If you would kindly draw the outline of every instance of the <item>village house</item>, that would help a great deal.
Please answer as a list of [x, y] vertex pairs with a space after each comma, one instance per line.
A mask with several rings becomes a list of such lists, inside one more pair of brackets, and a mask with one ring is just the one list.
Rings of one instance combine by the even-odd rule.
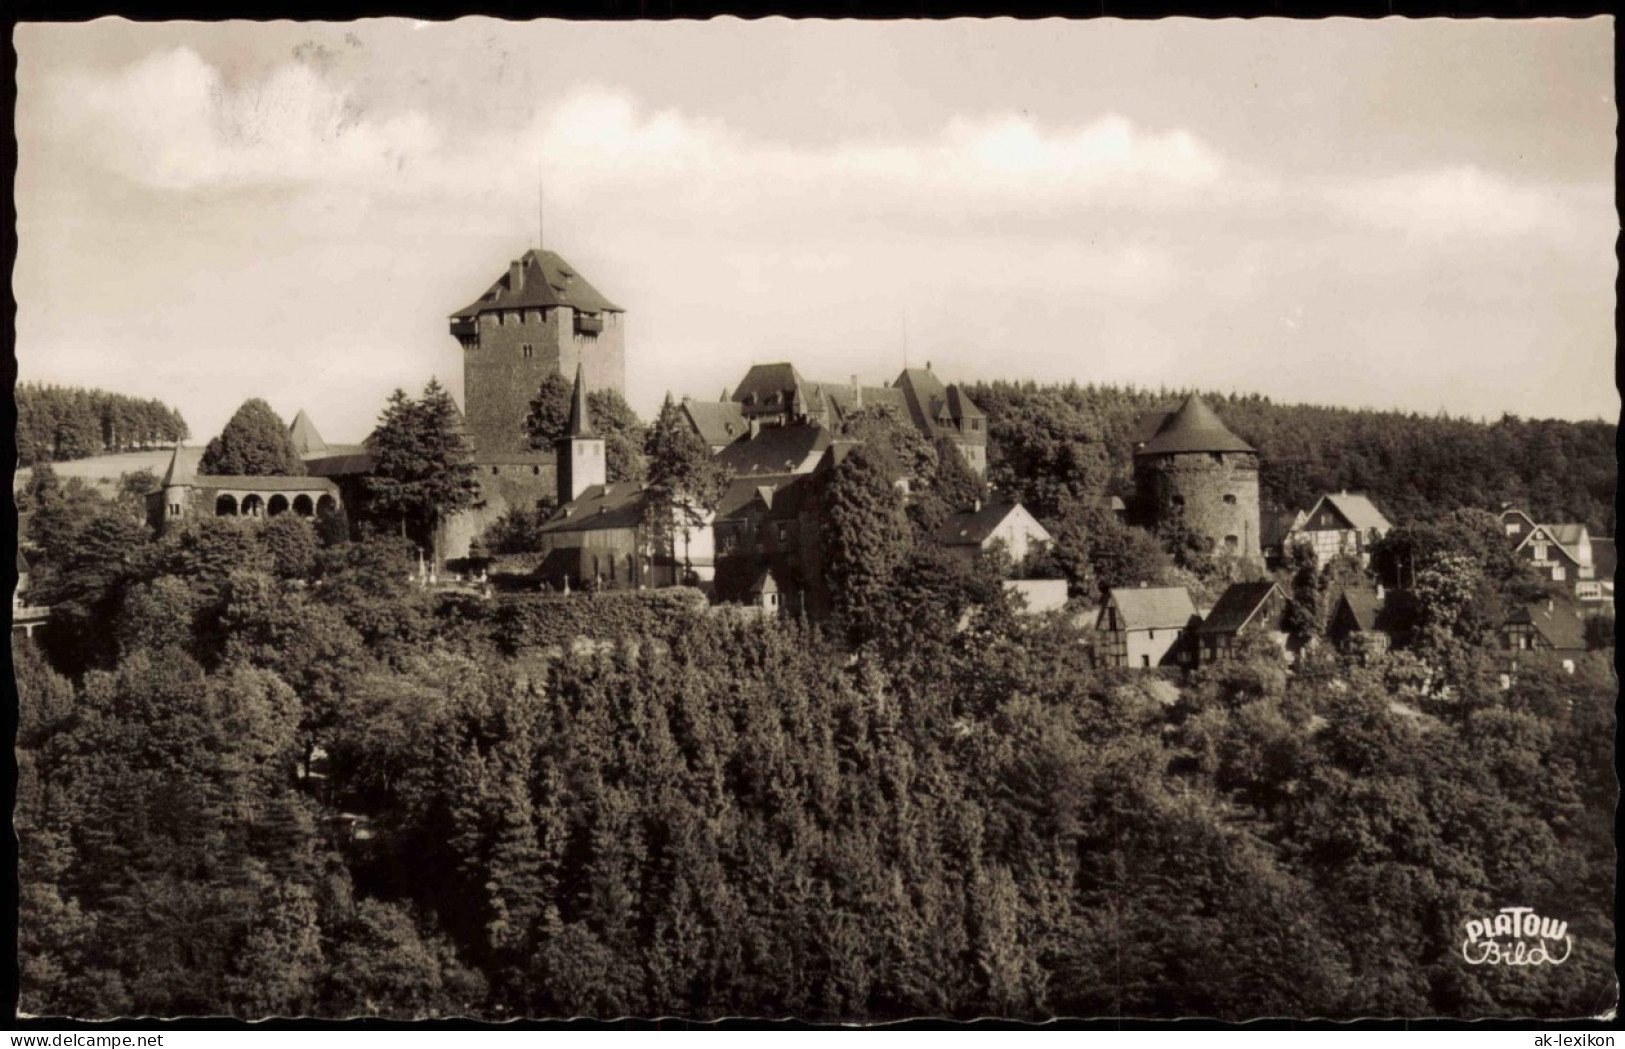
[[1379, 625], [1385, 595], [1381, 586], [1374, 590], [1359, 588], [1347, 588], [1340, 593], [1334, 606], [1327, 628], [1327, 637], [1344, 654], [1368, 662], [1381, 656], [1389, 650], [1391, 638]]
[[1256, 631], [1267, 635], [1285, 651], [1287, 636], [1282, 624], [1286, 603], [1285, 595], [1274, 581], [1232, 583], [1223, 593], [1195, 631], [1197, 660], [1202, 667], [1229, 660], [1243, 631]]
[[[1585, 620], [1582, 610], [1572, 601], [1562, 598], [1554, 598], [1546, 601], [1519, 606], [1509, 612], [1502, 626], [1502, 647], [1513, 652], [1546, 654], [1559, 660], [1567, 671], [1573, 673], [1576, 659], [1587, 651]], [[1510, 664], [1515, 671], [1516, 659]]]
[[11, 629], [13, 637], [22, 636], [31, 639], [35, 629], [45, 624], [50, 614], [49, 607], [30, 604], [28, 600], [31, 573], [29, 562], [19, 542], [15, 547], [18, 579], [14, 589], [11, 613]]
[[1539, 578], [1560, 587], [1578, 602], [1583, 612], [1590, 615], [1612, 614], [1616, 552], [1612, 538], [1592, 537], [1584, 523], [1536, 523], [1524, 510], [1508, 505], [1498, 515], [1517, 556], [1529, 564]]
[[1201, 620], [1185, 587], [1141, 587], [1135, 588], [1113, 588], [1097, 618], [1095, 629], [1100, 641], [1096, 646], [1097, 659], [1103, 666], [1145, 668], [1188, 665], [1191, 660], [1189, 636]]
[[955, 556], [967, 562], [973, 562], [981, 555], [1000, 548], [1019, 567], [1030, 555], [1053, 540], [1050, 534], [1020, 503], [1008, 501], [977, 501], [975, 505], [949, 515], [939, 527], [934, 536], [935, 541]]
[[1362, 568], [1368, 566], [1372, 547], [1391, 530], [1392, 524], [1366, 495], [1344, 492], [1322, 495], [1312, 508], [1295, 519], [1283, 539], [1283, 548], [1308, 547], [1315, 556], [1317, 567], [1322, 568], [1339, 555], [1353, 558]]

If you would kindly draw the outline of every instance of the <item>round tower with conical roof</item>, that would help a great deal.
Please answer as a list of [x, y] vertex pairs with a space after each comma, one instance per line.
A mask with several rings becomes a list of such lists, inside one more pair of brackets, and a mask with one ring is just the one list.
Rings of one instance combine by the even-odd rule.
[[1207, 403], [1194, 393], [1158, 427], [1154, 435], [1134, 450], [1137, 506], [1141, 518], [1153, 528], [1166, 528], [1179, 524], [1190, 534], [1206, 540], [1215, 554], [1254, 559], [1261, 557], [1258, 452], [1228, 429]]

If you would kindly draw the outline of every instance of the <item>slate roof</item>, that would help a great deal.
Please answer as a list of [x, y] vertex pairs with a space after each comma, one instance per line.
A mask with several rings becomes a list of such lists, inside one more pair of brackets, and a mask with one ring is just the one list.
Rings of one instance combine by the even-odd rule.
[[1545, 525], [1546, 529], [1556, 542], [1572, 553], [1576, 551], [1582, 541], [1587, 538], [1587, 526], [1581, 523], [1558, 523]]
[[1344, 590], [1340, 597], [1340, 602], [1348, 607], [1359, 631], [1376, 631], [1381, 608], [1381, 604], [1375, 591], [1357, 588]]
[[[320, 458], [306, 459], [304, 467], [310, 476], [327, 478], [365, 474], [373, 469], [373, 458], [364, 448], [358, 451], [335, 455], [329, 454]], [[330, 454], [335, 447], [356, 447], [354, 446], [329, 446]]]
[[522, 308], [567, 306], [586, 312], [625, 312], [600, 293], [554, 251], [530, 250], [520, 260], [523, 271], [522, 287], [515, 289], [510, 286], [511, 271], [505, 273], [475, 302], [451, 315], [454, 319], [472, 317], [489, 310]]
[[980, 546], [1017, 508], [1017, 504], [1010, 502], [990, 502], [977, 509], [961, 511], [948, 516], [935, 534], [936, 541], [944, 545], [969, 545]]
[[789, 408], [798, 392], [807, 385], [792, 365], [786, 362], [770, 364], [753, 365], [734, 392], [731, 401], [747, 407]]
[[1572, 604], [1565, 599], [1557, 598], [1548, 602], [1531, 604], [1514, 610], [1508, 615], [1507, 624], [1529, 624], [1545, 639], [1552, 649], [1562, 651], [1584, 651], [1586, 647], [1584, 621]]
[[571, 408], [566, 431], [566, 438], [591, 438], [595, 436], [591, 426], [590, 413], [588, 407], [583, 365], [578, 363], [572, 393]]
[[909, 417], [916, 427], [928, 432], [933, 432], [936, 420], [946, 418], [957, 420], [983, 417], [984, 413], [955, 386], [946, 386], [928, 369], [905, 368], [893, 385], [902, 392]]
[[736, 477], [757, 475], [794, 473], [811, 457], [822, 453], [832, 443], [831, 431], [822, 427], [808, 425], [766, 426], [754, 437], [732, 443], [716, 454], [715, 461]]
[[173, 450], [170, 461], [160, 482], [160, 488], [190, 483], [195, 474], [196, 465], [199, 455], [193, 455], [186, 450], [183, 445], [178, 443]]
[[1280, 593], [1279, 587], [1272, 581], [1233, 583], [1225, 590], [1198, 629], [1198, 633], [1204, 635], [1233, 634], [1238, 632], [1254, 619], [1271, 595]]
[[1165, 409], [1141, 413], [1135, 417], [1129, 432], [1129, 439], [1131, 446], [1136, 448], [1152, 439], [1173, 414], [1173, 410]]
[[720, 521], [739, 515], [759, 498], [763, 500], [764, 508], [771, 509], [774, 497], [778, 491], [806, 475], [785, 473], [774, 475], [756, 475], [734, 479], [725, 491], [715, 508], [715, 518]]
[[326, 451], [326, 445], [305, 410], [299, 409], [290, 427], [290, 439], [297, 453], [303, 458], [321, 457]]
[[559, 508], [540, 528], [540, 532], [554, 534], [571, 532], [637, 528], [641, 525], [648, 489], [637, 481], [590, 486], [576, 499]]
[[708, 446], [719, 447], [733, 443], [748, 433], [748, 424], [738, 404], [731, 401], [717, 402], [704, 402], [686, 399], [680, 405], [694, 429]]
[[1109, 601], [1116, 605], [1121, 620], [1127, 629], [1172, 629], [1187, 627], [1197, 612], [1185, 587], [1138, 587], [1134, 588], [1115, 588], [1110, 591]]
[[1329, 505], [1350, 527], [1364, 532], [1373, 529], [1385, 532], [1393, 526], [1368, 497], [1360, 493], [1339, 492], [1334, 494], [1330, 493], [1323, 495], [1306, 517], [1312, 521], [1322, 504]]
[[315, 491], [336, 492], [336, 487], [330, 479], [316, 475], [294, 476], [254, 476], [194, 475], [185, 484], [191, 487], [240, 491], [248, 493], [303, 492]]
[[1180, 408], [1166, 419], [1155, 435], [1137, 450], [1136, 454], [1151, 455], [1202, 452], [1257, 452], [1251, 446], [1231, 432], [1200, 396], [1193, 394], [1188, 397]]

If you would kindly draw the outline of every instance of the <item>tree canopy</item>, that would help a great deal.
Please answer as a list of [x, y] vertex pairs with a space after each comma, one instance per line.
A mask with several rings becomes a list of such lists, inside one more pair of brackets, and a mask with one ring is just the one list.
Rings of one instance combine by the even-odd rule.
[[413, 400], [400, 390], [394, 391], [366, 445], [373, 459], [373, 471], [364, 479], [369, 513], [398, 524], [403, 535], [411, 525], [417, 529], [420, 539], [428, 537], [443, 516], [471, 505], [477, 492], [472, 456], [454, 401], [435, 379], [430, 381], [419, 400]]
[[237, 410], [218, 436], [210, 440], [199, 461], [198, 472], [207, 475], [240, 476], [298, 476], [304, 473], [303, 461], [294, 447], [287, 426], [265, 401], [255, 398], [247, 401]]

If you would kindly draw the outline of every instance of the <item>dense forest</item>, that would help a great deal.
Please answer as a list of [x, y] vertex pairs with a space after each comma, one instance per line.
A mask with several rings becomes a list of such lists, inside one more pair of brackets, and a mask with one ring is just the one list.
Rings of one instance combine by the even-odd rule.
[[[1573, 673], [1529, 656], [1503, 689], [1495, 609], [1529, 585], [1482, 511], [1430, 512], [1399, 534], [1415, 579], [1399, 652], [1367, 666], [1316, 643], [1336, 574], [1298, 566], [1287, 580], [1304, 645], [1294, 668], [1271, 640], [1247, 637], [1236, 660], [1180, 678], [1094, 668], [1087, 620], [1019, 615], [1007, 602], [994, 559], [966, 565], [920, 541], [965, 480], [926, 445], [878, 441], [831, 473], [826, 514], [838, 619], [818, 627], [713, 608], [686, 590], [559, 596], [424, 591], [410, 581], [416, 550], [388, 529], [354, 538], [334, 520], [204, 518], [155, 538], [128, 507], [41, 471], [28, 491], [35, 597], [55, 610], [39, 645], [16, 642], [21, 1010], [43, 1015], [760, 1016], [878, 1020], [909, 1016], [1588, 1016], [1616, 1006], [1612, 647], [1578, 658]], [[1198, 580], [1209, 566], [1077, 505], [1109, 487], [1124, 457], [1037, 427], [995, 450], [999, 471], [1026, 457], [1021, 482], [1076, 532], [1058, 556], [1083, 581], [1158, 565]], [[1512, 905], [1565, 921], [1571, 950], [1560, 966], [1469, 965], [1461, 955], [1465, 923]], [[890, 477], [899, 467], [926, 481], [906, 507]], [[1021, 416], [992, 394], [995, 439]], [[1238, 432], [1267, 444], [1236, 406], [1220, 403]]]
[[[1265, 512], [1308, 510], [1320, 495], [1341, 490], [1367, 492], [1395, 523], [1438, 516], [1463, 507], [1497, 511], [1504, 502], [1516, 503], [1539, 521], [1584, 522], [1594, 535], [1613, 536], [1617, 485], [1616, 424], [1603, 422], [1527, 421], [1509, 415], [1491, 424], [1450, 417], [1275, 403], [1260, 395], [1203, 394], [1227, 425], [1261, 453], [1260, 483]], [[1129, 440], [1138, 413], [1176, 408], [1187, 392], [1073, 384], [994, 383], [968, 387], [971, 396], [989, 414], [996, 477], [1002, 469], [1028, 486], [1034, 473], [1081, 473], [1102, 490], [1125, 496], [1131, 491], [1132, 455]]]
[[17, 454], [20, 466], [80, 459], [99, 455], [174, 445], [190, 435], [182, 415], [157, 400], [134, 398], [101, 390], [20, 383], [15, 388]]

